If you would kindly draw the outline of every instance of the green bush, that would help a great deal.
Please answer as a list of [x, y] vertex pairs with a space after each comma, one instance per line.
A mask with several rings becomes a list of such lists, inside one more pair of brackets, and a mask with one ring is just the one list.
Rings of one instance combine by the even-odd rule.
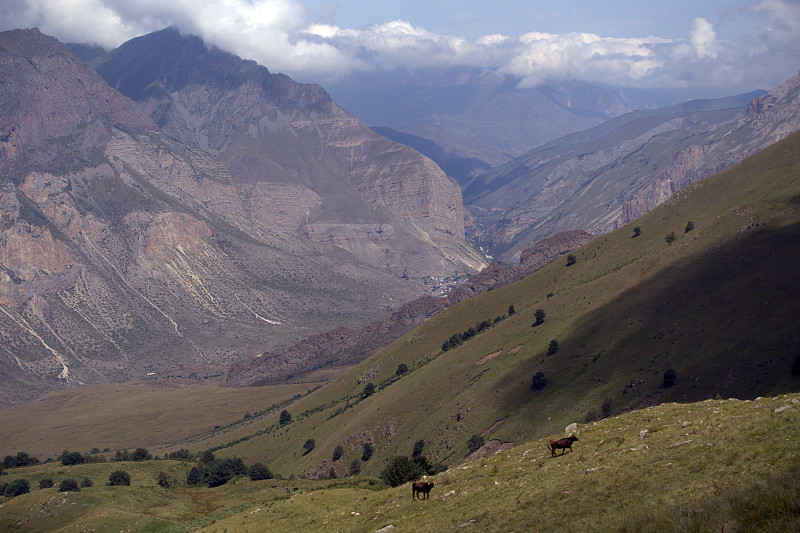
[[342, 446], [341, 445], [337, 445], [334, 450], [333, 453], [332, 457], [333, 461], [337, 461], [342, 457], [344, 450]]
[[676, 241], [677, 238], [674, 232], [671, 232], [665, 236], [665, 240], [667, 244], [671, 244]]
[[369, 442], [364, 442], [362, 446], [363, 450], [361, 461], [365, 462], [369, 461], [373, 454], [374, 450], [373, 445]]
[[676, 382], [677, 377], [675, 369], [668, 369], [663, 376], [663, 387], [666, 388], [672, 387]]
[[575, 264], [576, 263], [576, 259], [575, 255], [571, 254], [570, 253], [567, 257], [566, 266], [571, 266]]
[[533, 377], [531, 389], [537, 391], [543, 389], [547, 384], [547, 379], [541, 371], [538, 371]]
[[280, 413], [280, 417], [279, 422], [281, 426], [285, 425], [291, 422], [292, 417], [288, 410], [284, 410]]
[[81, 488], [86, 488], [94, 486], [90, 478], [86, 477], [84, 477], [80, 484]]
[[3, 494], [7, 497], [15, 497], [20, 495], [30, 493], [30, 485], [28, 481], [23, 479], [16, 479], [6, 485]]
[[69, 452], [65, 450], [61, 455], [61, 461], [62, 465], [67, 466], [81, 464], [85, 462], [83, 455], [78, 452]]
[[256, 463], [248, 469], [248, 475], [252, 481], [256, 481], [261, 480], [272, 479], [273, 475], [269, 468], [265, 465], [261, 463]]
[[148, 450], [144, 448], [138, 448], [131, 454], [131, 459], [134, 461], [143, 461], [152, 459], [152, 456]]
[[553, 355], [557, 352], [559, 348], [559, 344], [557, 340], [556, 341], [555, 339], [550, 342], [548, 347], [547, 354], [549, 356]]
[[108, 486], [129, 486], [131, 481], [130, 476], [126, 471], [118, 470], [113, 472], [109, 475], [108, 482]]
[[421, 440], [416, 441], [413, 448], [412, 454], [412, 458], [415, 458], [421, 456], [423, 452], [424, 446], [424, 440], [420, 439]]
[[602, 418], [607, 418], [612, 415], [613, 410], [613, 406], [612, 399], [607, 396], [601, 406], [601, 414]]
[[81, 490], [76, 480], [69, 478], [62, 480], [57, 491], [62, 492], [77, 492]]
[[633, 236], [634, 238], [640, 236], [641, 234], [641, 228], [638, 226], [637, 226], [633, 228]]
[[156, 483], [160, 486], [164, 488], [170, 488], [173, 483], [169, 476], [163, 471], [161, 471], [156, 478]]
[[397, 376], [402, 376], [409, 372], [409, 367], [404, 363], [400, 363], [397, 368], [396, 373]]
[[350, 475], [357, 475], [361, 473], [362, 467], [361, 461], [359, 459], [355, 459], [351, 462], [349, 472], [350, 470]]
[[44, 478], [39, 481], [39, 488], [42, 489], [50, 488], [54, 486], [54, 482], [52, 478]]
[[405, 483], [418, 480], [425, 474], [420, 466], [407, 456], [394, 456], [381, 474], [381, 478], [387, 481], [392, 487], [396, 487]]
[[685, 233], [687, 233], [695, 229], [695, 226], [693, 222], [692, 221], [688, 221], [685, 229]]
[[369, 382], [365, 386], [361, 395], [361, 399], [365, 399], [369, 397], [375, 393], [375, 386], [373, 383]]
[[315, 447], [315, 440], [310, 438], [304, 443], [303, 448], [305, 450], [304, 455], [305, 455], [311, 452]]
[[542, 309], [537, 309], [534, 314], [536, 320], [534, 324], [534, 326], [540, 325], [544, 322], [546, 315], [545, 311]]
[[469, 452], [472, 453], [479, 449], [485, 444], [485, 440], [483, 436], [475, 434], [468, 440], [467, 445]]

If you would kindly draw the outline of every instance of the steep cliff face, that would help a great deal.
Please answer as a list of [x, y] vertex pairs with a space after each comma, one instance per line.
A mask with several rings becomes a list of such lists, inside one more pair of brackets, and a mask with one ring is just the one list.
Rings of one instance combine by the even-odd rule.
[[221, 158], [233, 178], [241, 203], [252, 218], [304, 236], [316, 242], [332, 243], [364, 261], [393, 273], [417, 276], [476, 270], [484, 265], [481, 256], [465, 244], [464, 213], [460, 188], [431, 161], [414, 151], [376, 134], [333, 103], [327, 93], [317, 85], [299, 84], [284, 75], [270, 73], [267, 69], [204, 44], [196, 37], [181, 35], [171, 28], [126, 42], [96, 69], [111, 85], [137, 101], [168, 136]]
[[[378, 270], [333, 245], [312, 241], [269, 224], [270, 219], [251, 216], [253, 203], [243, 203], [239, 186], [224, 162], [206, 151], [187, 146], [163, 134], [135, 103], [113, 90], [66, 47], [34, 30], [0, 33], [0, 82], [9, 98], [0, 109], [0, 295], [0, 405], [24, 402], [54, 388], [113, 380], [137, 379], [147, 375], [203, 378], [222, 375], [231, 364], [266, 350], [283, 349], [310, 334], [350, 323], [366, 323], [420, 294], [422, 286]], [[310, 194], [301, 201], [313, 206], [320, 201]]]
[[[595, 136], [591, 131], [551, 143], [483, 176], [467, 190], [472, 213], [485, 228], [479, 235], [480, 242], [502, 258], [516, 258], [530, 243], [559, 231], [580, 228], [595, 234], [601, 234], [617, 228], [644, 214], [678, 190], [724, 169], [800, 128], [800, 75], [744, 106], [725, 109], [721, 105], [698, 110], [696, 105], [684, 105], [690, 112], [678, 108], [658, 115], [633, 114], [629, 119], [622, 117], [610, 125], [597, 128]], [[500, 212], [491, 213], [490, 207], [500, 207]]]
[[327, 366], [350, 364], [363, 360], [375, 350], [392, 342], [413, 329], [435, 314], [451, 306], [488, 291], [514, 282], [542, 267], [564, 254], [588, 242], [594, 236], [582, 231], [570, 231], [557, 234], [524, 251], [520, 263], [515, 267], [502, 262], [492, 263], [460, 285], [453, 289], [446, 297], [439, 298], [427, 296], [404, 304], [387, 319], [373, 322], [362, 328], [341, 328], [308, 337], [282, 353], [270, 352], [259, 354], [248, 362], [234, 364], [229, 370], [226, 380], [227, 386], [245, 386], [268, 382]]

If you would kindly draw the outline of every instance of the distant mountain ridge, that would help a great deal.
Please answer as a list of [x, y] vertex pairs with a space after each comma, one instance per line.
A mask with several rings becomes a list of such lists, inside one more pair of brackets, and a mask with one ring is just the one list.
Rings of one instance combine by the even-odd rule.
[[467, 205], [477, 224], [476, 236], [479, 242], [494, 255], [510, 261], [531, 243], [564, 229], [581, 229], [597, 235], [613, 230], [647, 212], [681, 188], [726, 168], [800, 128], [800, 77], [795, 77], [753, 100], [751, 94], [714, 101], [698, 101], [659, 110], [635, 112], [592, 129], [554, 141], [474, 179], [464, 190]]

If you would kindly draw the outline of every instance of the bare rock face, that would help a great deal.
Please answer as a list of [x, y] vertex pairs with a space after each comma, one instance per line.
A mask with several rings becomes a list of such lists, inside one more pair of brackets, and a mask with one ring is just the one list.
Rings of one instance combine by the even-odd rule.
[[442, 310], [473, 297], [514, 282], [544, 266], [561, 255], [588, 242], [594, 236], [582, 231], [570, 231], [558, 234], [539, 243], [523, 252], [520, 264], [516, 268], [499, 261], [491, 264], [454, 289], [445, 298], [423, 297], [405, 304], [385, 320], [373, 322], [362, 328], [341, 328], [309, 337], [291, 347], [284, 353], [262, 353], [245, 363], [236, 363], [229, 369], [226, 380], [226, 386], [245, 386], [276, 381], [287, 376], [334, 364], [338, 365], [359, 362], [367, 357], [377, 349], [389, 344]]
[[177, 30], [170, 28], [126, 42], [96, 69], [111, 85], [138, 102], [167, 136], [221, 158], [233, 178], [239, 199], [250, 218], [300, 234], [315, 242], [332, 244], [349, 252], [362, 261], [398, 275], [420, 276], [477, 270], [484, 265], [482, 257], [465, 242], [464, 213], [460, 187], [430, 160], [410, 149], [374, 133], [333, 103], [327, 93], [317, 85], [299, 84], [284, 75], [271, 73], [265, 68], [204, 44], [198, 37], [180, 35]]
[[[99, 382], [137, 379], [147, 376], [199, 379], [220, 377], [231, 364], [267, 350], [281, 350], [314, 332], [329, 330], [347, 323], [364, 324], [420, 294], [423, 287], [358, 261], [354, 256], [330, 244], [319, 243], [272, 225], [273, 215], [254, 216], [270, 187], [298, 189], [298, 183], [252, 182], [253, 189], [266, 186], [261, 199], [256, 193], [243, 202], [242, 187], [223, 160], [198, 147], [187, 146], [163, 134], [135, 103], [113, 90], [67, 47], [35, 30], [0, 33], [0, 83], [4, 100], [0, 120], [0, 338], [0, 406], [28, 401], [49, 390]], [[313, 191], [292, 203], [270, 196], [271, 205], [283, 204], [284, 212], [276, 211], [278, 219], [315, 208], [322, 198]], [[305, 95], [281, 78], [276, 83], [287, 88], [284, 96], [312, 103], [314, 90]], [[222, 125], [215, 135], [226, 136]]]

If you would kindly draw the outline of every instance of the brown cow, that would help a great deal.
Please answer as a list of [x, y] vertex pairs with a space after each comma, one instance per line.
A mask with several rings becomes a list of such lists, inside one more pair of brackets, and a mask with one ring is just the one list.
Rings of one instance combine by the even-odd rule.
[[412, 482], [412, 499], [416, 498], [418, 493], [422, 493], [425, 497], [419, 499], [427, 499], [431, 490], [434, 486], [434, 481], [429, 482]]
[[573, 442], [578, 441], [577, 437], [573, 435], [568, 436], [570, 437], [563, 438], [553, 441], [549, 441], [549, 446], [551, 450], [551, 456], [556, 457], [555, 449], [563, 449], [561, 456], [565, 453], [567, 448], [572, 451], [571, 447]]

